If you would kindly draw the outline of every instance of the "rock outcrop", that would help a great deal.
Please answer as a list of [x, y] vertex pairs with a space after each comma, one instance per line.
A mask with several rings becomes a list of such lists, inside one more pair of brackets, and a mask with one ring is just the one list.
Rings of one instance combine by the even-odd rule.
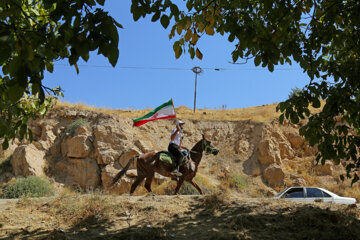
[[[174, 126], [175, 120], [157, 121], [133, 129], [131, 119], [90, 111], [61, 108], [55, 108], [43, 119], [30, 122], [29, 127], [33, 130], [34, 141], [27, 145], [23, 144], [16, 147], [11, 160], [14, 176], [45, 175], [68, 186], [83, 189], [90, 189], [101, 188], [106, 191], [121, 193], [128, 191], [136, 175], [136, 161], [131, 165], [127, 175], [120, 180], [115, 186], [111, 187], [113, 178], [128, 162], [131, 157], [150, 151], [156, 151], [167, 150], [168, 141], [170, 132]], [[298, 125], [281, 125], [276, 121], [269, 123], [256, 123], [248, 121], [208, 121], [186, 120], [186, 126], [184, 142], [185, 146], [192, 147], [201, 137], [204, 132], [220, 150], [220, 154], [216, 156], [206, 156], [200, 166], [200, 171], [209, 172], [211, 167], [218, 163], [217, 169], [227, 169], [231, 172], [241, 171], [254, 178], [261, 179], [263, 185], [276, 189], [290, 184], [295, 185], [301, 185], [306, 184], [301, 172], [289, 164], [297, 165], [295, 160], [305, 156], [311, 156], [316, 152], [298, 133]], [[330, 175], [334, 172], [331, 164], [314, 167], [317, 175]], [[160, 183], [166, 178], [156, 175], [155, 182]]]

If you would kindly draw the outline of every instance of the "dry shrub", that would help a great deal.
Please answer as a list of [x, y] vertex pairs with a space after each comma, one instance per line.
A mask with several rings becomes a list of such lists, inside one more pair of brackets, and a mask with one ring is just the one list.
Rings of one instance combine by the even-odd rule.
[[223, 206], [227, 206], [228, 204], [225, 200], [229, 198], [229, 196], [226, 192], [218, 191], [206, 196], [205, 196], [203, 201], [204, 209], [211, 212], [212, 213], [216, 213], [214, 212], [220, 211]]
[[359, 183], [353, 184], [353, 186], [351, 186], [351, 182], [352, 181], [348, 180], [343, 182], [340, 181], [338, 184], [334, 185], [327, 186], [327, 189], [341, 196], [348, 197], [352, 197], [356, 198], [359, 203], [360, 197], [360, 188]]
[[91, 225], [103, 221], [107, 219], [111, 211], [112, 207], [110, 203], [107, 198], [95, 194], [87, 195], [79, 195], [67, 196], [63, 195], [53, 201], [49, 203], [50, 208], [47, 210], [54, 215], [64, 223], [74, 226]]
[[224, 191], [228, 191], [229, 189], [233, 189], [239, 192], [243, 192], [248, 186], [248, 181], [247, 177], [242, 174], [237, 174], [229, 173], [220, 178], [220, 189], [222, 189]]

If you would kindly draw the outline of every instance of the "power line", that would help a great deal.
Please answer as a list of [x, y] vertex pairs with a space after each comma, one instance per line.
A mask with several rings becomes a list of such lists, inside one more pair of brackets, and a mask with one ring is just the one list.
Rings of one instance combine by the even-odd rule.
[[[133, 66], [119, 66], [113, 67], [109, 65], [94, 65], [82, 64], [78, 64], [79, 67], [100, 68], [105, 68], [118, 69], [116, 68], [124, 69], [145, 70], [164, 70], [183, 71], [187, 71], [192, 70], [192, 68], [188, 68], [168, 67], [153, 67]], [[205, 70], [224, 71], [268, 71], [268, 69], [266, 68], [225, 68], [207, 67], [203, 67], [201, 68]], [[275, 67], [274, 71], [297, 71], [302, 70], [299, 68], [282, 68], [276, 69]], [[60, 66], [64, 66], [71, 67], [70, 65], [66, 64], [55, 64], [53, 65]]]

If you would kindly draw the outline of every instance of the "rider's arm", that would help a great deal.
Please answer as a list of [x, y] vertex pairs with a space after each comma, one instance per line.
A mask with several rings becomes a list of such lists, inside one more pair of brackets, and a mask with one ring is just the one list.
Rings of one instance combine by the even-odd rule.
[[179, 130], [178, 126], [175, 131], [172, 132], [171, 136], [171, 140], [174, 140], [176, 135], [177, 135], [177, 134]]
[[189, 149], [181, 144], [180, 143], [180, 148], [184, 149], [188, 151], [191, 151]]

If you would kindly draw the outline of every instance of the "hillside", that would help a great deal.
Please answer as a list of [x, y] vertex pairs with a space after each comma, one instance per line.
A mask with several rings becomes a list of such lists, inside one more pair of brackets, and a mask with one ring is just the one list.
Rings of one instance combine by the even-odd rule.
[[[0, 189], [10, 185], [19, 177], [34, 175], [47, 177], [58, 191], [54, 198], [41, 199], [0, 200], [0, 239], [23, 239], [85, 239], [90, 233], [98, 240], [104, 235], [109, 239], [115, 239], [119, 236], [129, 239], [149, 239], [168, 238], [174, 233], [177, 239], [186, 239], [190, 236], [199, 239], [273, 239], [277, 230], [284, 233], [279, 239], [289, 239], [298, 227], [302, 231], [315, 221], [314, 226], [322, 227], [334, 234], [344, 228], [354, 229], [344, 234], [353, 240], [359, 223], [357, 209], [322, 204], [308, 205], [269, 200], [268, 197], [289, 186], [312, 186], [323, 187], [338, 194], [359, 198], [359, 184], [350, 187], [350, 181], [341, 182], [338, 175], [344, 172], [343, 166], [328, 162], [324, 165], [315, 165], [315, 150], [297, 133], [302, 124], [279, 124], [274, 104], [246, 109], [216, 110], [203, 109], [195, 111], [182, 106], [176, 109], [177, 116], [185, 122], [184, 146], [192, 147], [205, 135], [220, 152], [216, 156], [204, 155], [195, 179], [206, 195], [201, 197], [190, 184], [184, 183], [179, 196], [172, 196], [176, 182], [156, 174], [152, 187], [153, 194], [148, 194], [142, 184], [131, 197], [127, 194], [136, 174], [135, 164], [114, 187], [110, 187], [113, 178], [126, 164], [131, 157], [145, 152], [166, 150], [170, 133], [175, 124], [175, 119], [155, 121], [134, 129], [131, 119], [142, 116], [150, 110], [117, 110], [97, 109], [82, 105], [71, 105], [60, 103], [44, 118], [28, 123], [34, 134], [34, 142], [14, 142], [8, 150], [2, 152], [3, 158], [0, 162]], [[317, 236], [321, 239], [332, 239], [314, 230], [305, 236]], [[282, 226], [290, 221], [290, 226]], [[329, 230], [336, 225], [336, 230]], [[257, 233], [263, 228], [263, 233]], [[320, 217], [321, 221], [314, 220]]]

